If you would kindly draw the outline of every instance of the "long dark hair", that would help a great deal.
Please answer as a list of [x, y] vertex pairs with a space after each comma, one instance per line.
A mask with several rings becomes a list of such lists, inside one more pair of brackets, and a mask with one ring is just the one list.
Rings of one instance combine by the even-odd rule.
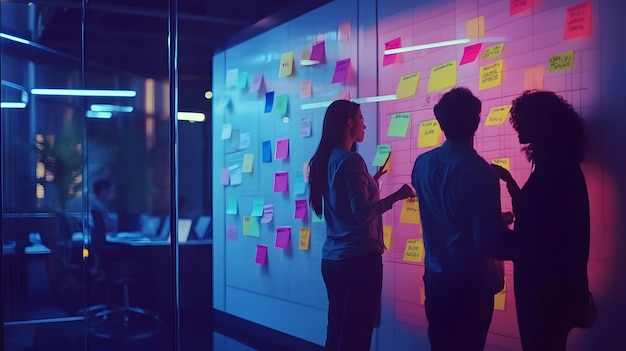
[[336, 100], [330, 104], [325, 113], [321, 140], [315, 153], [309, 162], [309, 179], [310, 191], [309, 202], [318, 216], [321, 216], [323, 210], [322, 199], [328, 185], [328, 162], [331, 151], [343, 143], [345, 126], [348, 119], [355, 117], [360, 106], [359, 104], [346, 100]]
[[582, 119], [572, 106], [562, 97], [550, 91], [542, 91], [533, 90], [526, 91], [512, 102], [512, 107], [510, 111], [510, 121], [514, 129], [521, 135], [527, 138], [528, 145], [522, 148], [530, 162], [535, 162], [539, 159], [553, 162], [557, 160], [579, 163], [583, 161], [585, 144], [583, 123]]

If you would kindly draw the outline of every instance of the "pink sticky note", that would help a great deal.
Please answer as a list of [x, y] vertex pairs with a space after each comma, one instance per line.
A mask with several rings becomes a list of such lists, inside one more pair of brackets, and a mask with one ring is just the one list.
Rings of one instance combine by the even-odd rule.
[[255, 263], [261, 265], [265, 265], [267, 262], [267, 255], [268, 249], [266, 245], [257, 244], [257, 247], [255, 259]]
[[288, 157], [289, 153], [289, 139], [287, 138], [282, 138], [284, 139], [278, 139], [276, 142], [275, 160], [285, 159]]
[[347, 77], [350, 66], [350, 59], [348, 58], [349, 59], [340, 60], [336, 62], [336, 65], [331, 84], [332, 83], [345, 82], [345, 81]]
[[310, 80], [306, 80], [308, 81], [304, 81], [301, 83], [300, 92], [300, 98], [303, 99], [310, 98], [312, 95], [312, 81]]
[[324, 57], [325, 47], [325, 43], [326, 42], [322, 41], [315, 44], [312, 49], [310, 57], [310, 60], [314, 60], [320, 62], [322, 62]]
[[229, 241], [237, 241], [237, 237], [238, 227], [235, 225], [226, 224], [226, 239]]
[[221, 172], [221, 185], [229, 185], [230, 173], [228, 168], [223, 168]]
[[475, 61], [475, 60], [480, 52], [482, 45], [482, 43], [472, 45], [464, 47], [464, 53], [459, 65], [461, 65]]
[[275, 247], [278, 248], [286, 249], [288, 248], [291, 232], [291, 227], [277, 227], [276, 232]]
[[273, 192], [284, 192], [288, 191], [288, 186], [289, 180], [288, 182], [289, 177], [288, 172], [284, 171], [284, 172], [275, 172]]
[[249, 92], [255, 92], [259, 91], [263, 81], [263, 73], [261, 72], [255, 75], [252, 82], [250, 86]]
[[[398, 38], [392, 39], [392, 40], [385, 43], [385, 50], [396, 49], [401, 47], [401, 39], [399, 36]], [[384, 55], [383, 62], [383, 67], [392, 64], [396, 62], [397, 56], [399, 54], [392, 54], [388, 55]]]
[[307, 200], [296, 200], [295, 203], [295, 211], [294, 218], [297, 219], [303, 219], [306, 217], [308, 205], [307, 204]]
[[512, 16], [525, 11], [532, 8], [533, 6], [533, 0], [510, 0], [510, 16]]

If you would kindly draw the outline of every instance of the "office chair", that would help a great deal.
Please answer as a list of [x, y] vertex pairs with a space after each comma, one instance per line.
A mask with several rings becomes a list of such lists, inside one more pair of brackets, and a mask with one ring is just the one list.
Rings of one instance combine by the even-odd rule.
[[130, 305], [129, 284], [132, 280], [128, 275], [130, 262], [108, 262], [106, 258], [106, 251], [110, 249], [106, 240], [106, 228], [102, 212], [95, 210], [91, 210], [91, 214], [94, 224], [90, 231], [90, 247], [95, 259], [96, 268], [104, 271], [104, 283], [112, 286], [122, 286], [122, 302], [120, 306], [93, 309], [87, 313], [90, 334], [97, 338], [115, 341], [121, 341], [126, 343], [143, 339], [157, 335], [160, 331], [162, 322], [159, 316], [142, 308]]

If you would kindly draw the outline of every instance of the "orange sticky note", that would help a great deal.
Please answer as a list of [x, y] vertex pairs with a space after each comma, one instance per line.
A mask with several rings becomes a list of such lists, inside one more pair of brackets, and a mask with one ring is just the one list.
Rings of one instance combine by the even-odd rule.
[[383, 226], [383, 239], [385, 248], [388, 250], [392, 248], [392, 227], [390, 226]]
[[403, 259], [403, 261], [410, 262], [423, 262], [424, 256], [424, 248], [423, 239], [408, 239], [405, 248]]
[[504, 277], [504, 286], [502, 290], [494, 295], [494, 309], [503, 311], [505, 310], [506, 290], [506, 277]]
[[403, 199], [403, 205], [400, 218], [400, 223], [421, 224], [421, 219], [420, 219], [418, 199], [415, 197], [411, 198]]
[[525, 69], [524, 74], [524, 90], [534, 90], [532, 89], [542, 90], [544, 87], [544, 66], [536, 66], [531, 68]]
[[587, 1], [567, 8], [567, 16], [564, 30], [563, 39], [567, 39], [590, 36], [592, 32], [592, 5], [591, 1]]
[[279, 78], [284, 77], [286, 77], [292, 75], [293, 71], [294, 53], [292, 50], [291, 52], [283, 53], [281, 56], [279, 75]]
[[510, 159], [508, 158], [495, 158], [497, 159], [493, 159], [491, 163], [497, 165], [498, 165], [510, 171]]
[[484, 35], [484, 16], [481, 16], [467, 21], [466, 24], [466, 38], [470, 39], [473, 38], [483, 37]]
[[300, 227], [299, 244], [299, 250], [309, 250], [310, 246], [310, 235], [311, 233], [310, 228], [306, 227], [302, 227], [301, 229]]

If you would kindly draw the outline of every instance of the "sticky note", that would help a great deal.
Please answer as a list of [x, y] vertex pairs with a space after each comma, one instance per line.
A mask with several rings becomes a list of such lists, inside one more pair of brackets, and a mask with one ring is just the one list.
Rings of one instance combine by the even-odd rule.
[[308, 201], [304, 199], [300, 199], [295, 201], [295, 204], [294, 219], [302, 219], [306, 218], [307, 211], [308, 207]]
[[238, 227], [235, 225], [226, 224], [226, 240], [229, 241], [236, 241], [237, 239], [237, 235]]
[[419, 206], [417, 196], [412, 198], [407, 198], [403, 200], [403, 202], [400, 219], [400, 223], [421, 224], [421, 221], [419, 211]]
[[549, 62], [548, 71], [551, 72], [570, 69], [572, 68], [574, 52], [572, 49], [568, 51], [564, 52], [550, 57]]
[[381, 171], [386, 173], [389, 174], [391, 173], [392, 155], [390, 154], [387, 161], [383, 166], [383, 167]]
[[421, 122], [418, 135], [418, 148], [422, 148], [436, 146], [441, 143], [441, 130], [438, 121], [435, 119]]
[[485, 126], [490, 126], [503, 124], [507, 119], [510, 110], [513, 105], [506, 105], [502, 106], [497, 106], [491, 108], [485, 121]]
[[260, 72], [254, 75], [251, 85], [250, 83], [250, 87], [249, 92], [258, 92], [261, 88], [263, 81], [263, 74], [264, 73]]
[[480, 67], [480, 73], [479, 90], [482, 90], [495, 87], [501, 85], [502, 81], [503, 60], [501, 59], [493, 63], [486, 65]]
[[243, 219], [243, 235], [250, 235], [250, 227], [251, 217], [248, 216], [244, 216]]
[[302, 138], [310, 137], [311, 135], [311, 118], [308, 116], [304, 116], [306, 117], [301, 117], [300, 122], [300, 129], [299, 136]]
[[246, 71], [239, 71], [238, 76], [237, 84], [236, 88], [240, 90], [244, 90], [247, 85], [248, 76], [248, 72]]
[[264, 199], [260, 198], [258, 199], [254, 199], [252, 209], [251, 216], [258, 217], [262, 216], [263, 212], [264, 204]]
[[420, 75], [419, 72], [407, 75], [401, 77], [398, 83], [395, 94], [397, 99], [399, 99], [413, 96], [416, 93]]
[[345, 81], [347, 77], [350, 66], [350, 58], [346, 59], [340, 60], [336, 62], [335, 70], [333, 75], [331, 83], [334, 83], [345, 82]]
[[456, 60], [453, 60], [437, 66], [431, 68], [431, 70], [428, 82], [428, 92], [432, 92], [455, 86], [457, 81], [457, 64]]
[[494, 158], [491, 163], [497, 165], [498, 165], [510, 171], [510, 159], [508, 158]]
[[263, 208], [263, 212], [262, 216], [260, 220], [261, 223], [268, 223], [272, 221], [274, 213], [274, 206], [272, 205], [264, 205]]
[[403, 261], [410, 262], [423, 262], [424, 256], [424, 250], [423, 239], [408, 239], [405, 248], [403, 259]]
[[294, 177], [294, 194], [296, 195], [300, 195], [305, 194], [306, 190], [306, 184], [304, 180], [305, 179], [303, 174], [295, 174]]
[[287, 114], [288, 102], [289, 95], [287, 94], [282, 94], [280, 95], [275, 97], [273, 109], [275, 115], [281, 117], [286, 116]]
[[533, 0], [510, 0], [510, 16], [513, 16], [519, 13], [532, 9], [533, 5]]
[[229, 169], [230, 185], [237, 185], [242, 183], [242, 168], [238, 165], [234, 165], [227, 168]]
[[286, 226], [276, 227], [275, 247], [278, 248], [286, 249], [288, 248], [291, 232], [291, 227]]
[[534, 67], [528, 68], [524, 70], [524, 90], [531, 90], [535, 89], [539, 90], [543, 90], [544, 86], [544, 66], [536, 66]]
[[238, 212], [238, 207], [237, 198], [229, 198], [228, 201], [227, 205], [227, 209], [226, 213], [232, 215], [236, 215]]
[[397, 114], [392, 114], [390, 122], [387, 133], [387, 136], [402, 137], [406, 137], [408, 127], [410, 123], [411, 115], [410, 113], [395, 113]]
[[310, 60], [321, 62], [322, 62], [324, 58], [325, 48], [325, 43], [326, 42], [322, 41], [315, 44], [314, 45], [311, 52], [310, 56]]
[[293, 71], [294, 56], [294, 52], [292, 50], [291, 52], [283, 53], [281, 56], [279, 75], [279, 78], [286, 77], [292, 75]]
[[262, 142], [262, 162], [267, 163], [272, 162], [271, 140], [267, 140]]
[[506, 290], [506, 276], [502, 278], [504, 278], [504, 285], [503, 289], [494, 295], [494, 309], [503, 311], [505, 310]]
[[323, 211], [322, 212], [321, 216], [316, 216], [318, 215], [314, 212], [312, 212], [312, 222], [315, 223], [320, 223], [325, 222], [325, 219]]
[[478, 56], [482, 47], [482, 43], [472, 45], [464, 47], [464, 53], [459, 65], [463, 65], [474, 61]]
[[260, 225], [258, 219], [255, 217], [249, 217], [249, 234], [250, 236], [259, 237], [260, 235]]
[[280, 160], [288, 158], [289, 154], [289, 138], [284, 138], [280, 139], [277, 139], [276, 144], [276, 151], [275, 158], [276, 160]]
[[[387, 50], [396, 49], [401, 47], [401, 38], [399, 37], [394, 39], [393, 39], [385, 43], [385, 50]], [[397, 58], [399, 54], [385, 54], [383, 60], [383, 67], [391, 64], [396, 63]]]
[[564, 30], [563, 39], [570, 39], [580, 37], [587, 37], [591, 35], [592, 31], [592, 5], [591, 1], [585, 1], [585, 2], [566, 8], [567, 16]]
[[383, 166], [389, 156], [391, 152], [391, 145], [383, 144], [379, 145], [377, 145], [376, 152], [372, 165], [375, 166]]
[[243, 161], [242, 172], [245, 173], [252, 173], [253, 169], [254, 154], [252, 153], [245, 153], [243, 157]]
[[228, 168], [223, 168], [221, 172], [221, 185], [229, 185], [230, 179], [230, 174]]
[[240, 145], [240, 130], [233, 130], [231, 135], [230, 142], [230, 147], [232, 151], [237, 151]]
[[274, 102], [274, 95], [275, 95], [274, 91], [270, 91], [272, 92], [268, 92], [264, 95], [266, 96], [264, 111], [266, 113], [268, 113], [272, 111]]
[[299, 249], [302, 250], [309, 250], [310, 246], [310, 237], [311, 233], [310, 228], [305, 227], [301, 227], [303, 228], [300, 228], [299, 239]]
[[238, 69], [228, 69], [226, 73], [226, 79], [225, 84], [226, 88], [232, 88], [236, 86], [237, 85], [238, 77]]
[[502, 54], [504, 47], [504, 43], [500, 43], [486, 48], [484, 53], [483, 54], [482, 58], [484, 59], [488, 59], [496, 57]]
[[383, 226], [383, 239], [385, 248], [388, 250], [392, 248], [392, 227], [390, 226]]
[[284, 171], [282, 172], [276, 172], [274, 178], [274, 182], [273, 191], [276, 192], [284, 192], [288, 191], [288, 172]]
[[484, 16], [481, 16], [467, 21], [466, 24], [466, 38], [472, 39], [473, 38], [483, 37], [484, 35]]
[[241, 133], [240, 136], [239, 149], [242, 150], [246, 149], [250, 147], [251, 139], [251, 133], [249, 132], [245, 132], [247, 133]]
[[310, 171], [309, 164], [308, 162], [304, 162], [303, 165], [303, 169], [304, 181], [307, 182], [309, 181], [309, 175]]
[[226, 140], [231, 138], [232, 132], [232, 124], [223, 124], [222, 128], [221, 139], [222, 140]]
[[261, 265], [265, 265], [267, 262], [267, 257], [268, 249], [266, 245], [257, 244], [257, 248], [255, 258], [255, 263]]
[[350, 38], [351, 30], [351, 26], [350, 22], [344, 22], [339, 25], [338, 32], [338, 39], [341, 40], [346, 40]]
[[300, 98], [302, 99], [306, 99], [311, 97], [312, 95], [312, 81], [310, 80], [306, 80], [308, 81], [303, 81], [300, 86]]

